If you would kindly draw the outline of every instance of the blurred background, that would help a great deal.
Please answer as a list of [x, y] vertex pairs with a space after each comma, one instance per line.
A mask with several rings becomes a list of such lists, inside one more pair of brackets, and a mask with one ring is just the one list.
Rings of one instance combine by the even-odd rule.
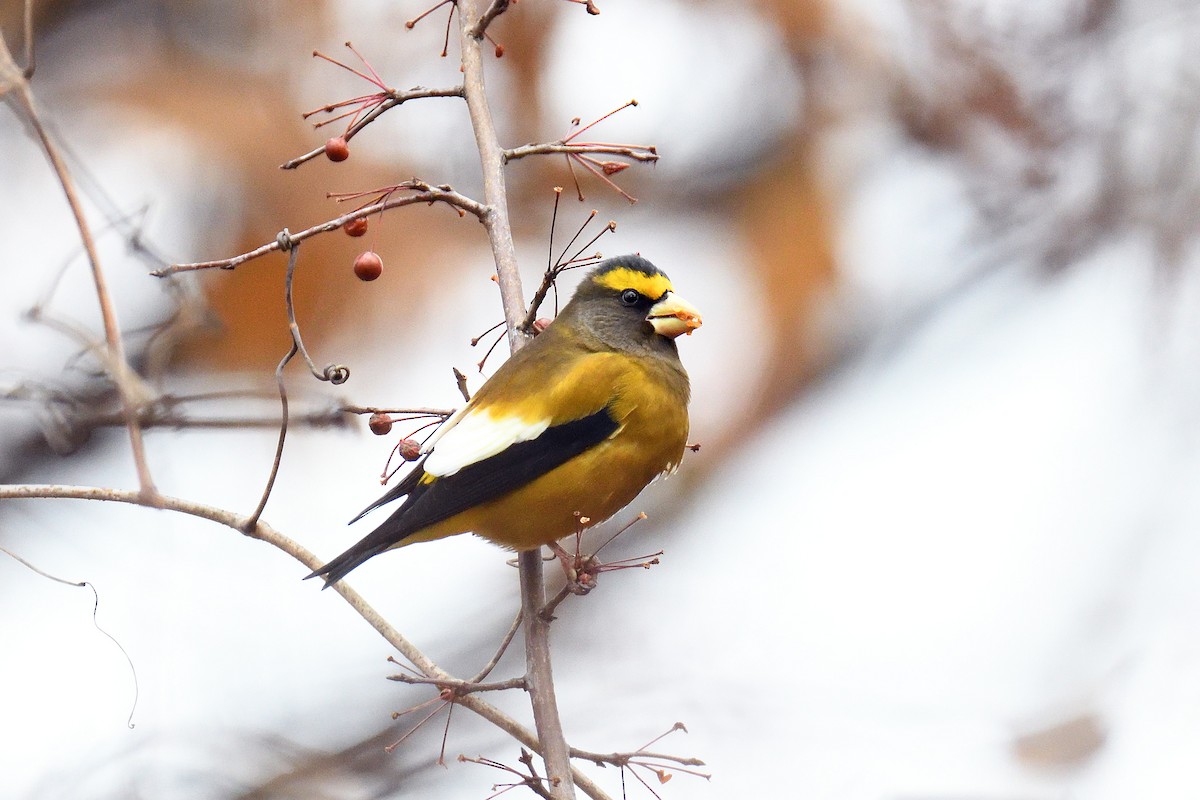
[[[599, 17], [562, 0], [523, 0], [491, 28], [505, 55], [488, 63], [492, 104], [506, 145], [552, 140], [635, 97], [639, 101], [584, 136], [657, 146], [663, 160], [613, 176], [636, 205], [580, 172], [581, 203], [563, 158], [525, 159], [508, 168], [511, 207], [528, 292], [545, 269], [555, 186], [563, 186], [558, 246], [589, 216], [619, 224], [592, 249], [646, 255], [705, 313], [705, 328], [679, 344], [694, 383], [693, 438], [702, 448], [609, 525], [650, 514], [605, 552], [613, 559], [666, 550], [661, 567], [603, 575], [597, 592], [564, 603], [553, 632], [558, 690], [569, 740], [591, 751], [633, 750], [682, 720], [688, 726], [655, 747], [707, 761], [711, 783], [677, 773], [659, 796], [934, 800], [1185, 797], [1200, 795], [1200, 580], [1200, 248], [1200, 9], [1182, 0], [713, 0], [599, 1]], [[314, 130], [300, 112], [370, 91], [364, 82], [310, 53], [351, 60], [348, 39], [394, 88], [457, 83], [456, 45], [441, 59], [446, 8], [405, 29], [426, 5], [407, 2], [46, 2], [34, 2], [37, 102], [85, 194], [132, 358], [163, 396], [219, 395], [178, 406], [187, 423], [149, 431], [149, 462], [161, 491], [248, 514], [260, 496], [275, 447], [272, 369], [288, 349], [281, 255], [168, 283], [146, 275], [162, 263], [225, 258], [344, 212], [328, 195], [421, 178], [479, 196], [478, 158], [461, 102], [428, 99], [392, 111], [352, 141], [349, 161], [277, 168], [340, 130]], [[0, 544], [52, 574], [99, 587], [98, 623], [121, 642], [137, 667], [138, 697], [122, 654], [92, 626], [92, 598], [0, 556], [0, 699], [4, 719], [0, 796], [30, 798], [486, 798], [505, 774], [453, 760], [459, 753], [516, 764], [517, 745], [464, 711], [455, 713], [439, 767], [444, 714], [388, 753], [416, 720], [392, 717], [430, 694], [388, 681], [387, 643], [284, 554], [206, 521], [133, 507], [41, 500], [0, 503]], [[361, 240], [334, 233], [304, 244], [296, 276], [297, 316], [313, 359], [349, 365], [351, 382], [332, 388], [289, 368], [293, 413], [337, 419], [336, 404], [455, 406], [454, 365], [481, 383], [472, 339], [501, 317], [482, 227], [444, 207], [390, 210]], [[13, 102], [0, 115], [0, 481], [134, 487], [136, 479], [111, 389], [64, 325], [99, 332], [95, 296], [62, 193]], [[487, 661], [517, 610], [516, 577], [503, 552], [468, 536], [372, 559], [350, 582], [436, 662], [465, 676]], [[378, 475], [403, 426], [382, 439], [358, 420], [292, 429], [265, 520], [322, 556], [334, 556], [368, 529], [344, 523], [379, 493]], [[350, 264], [368, 245], [384, 259], [382, 279], [359, 283]], [[20, 58], [22, 2], [6, 0], [0, 30]], [[515, 647], [496, 674], [515, 675], [523, 659]], [[619, 774], [591, 770], [618, 797]], [[496, 701], [524, 715], [524, 696]]]

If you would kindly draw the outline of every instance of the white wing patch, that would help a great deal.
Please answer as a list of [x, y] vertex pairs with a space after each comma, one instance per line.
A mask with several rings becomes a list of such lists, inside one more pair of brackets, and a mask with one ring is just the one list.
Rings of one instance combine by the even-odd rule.
[[549, 426], [549, 419], [532, 422], [513, 416], [496, 418], [487, 410], [470, 409], [460, 417], [457, 413], [428, 441], [423, 449], [430, 453], [423, 466], [426, 473], [438, 477], [446, 477], [456, 473], [465, 467], [498, 454], [517, 442], [536, 440]]

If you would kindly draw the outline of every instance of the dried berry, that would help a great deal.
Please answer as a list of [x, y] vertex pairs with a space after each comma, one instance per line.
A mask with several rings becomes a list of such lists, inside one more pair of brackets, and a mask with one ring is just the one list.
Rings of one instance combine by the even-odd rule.
[[355, 275], [362, 281], [372, 281], [380, 277], [382, 270], [382, 259], [373, 251], [368, 250], [362, 253], [355, 259], [353, 267]]
[[397, 446], [397, 451], [404, 460], [410, 462], [418, 460], [421, 456], [421, 447], [420, 443], [410, 437], [402, 440]]
[[324, 150], [328, 159], [334, 162], [341, 162], [347, 159], [350, 154], [347, 142], [344, 137], [339, 136], [330, 139], [325, 143]]
[[372, 433], [376, 435], [386, 435], [391, 431], [393, 424], [392, 418], [386, 413], [375, 412], [370, 416], [368, 424]]
[[344, 232], [351, 237], [358, 237], [362, 236], [367, 232], [368, 226], [368, 221], [366, 217], [353, 219], [347, 222], [343, 225]]

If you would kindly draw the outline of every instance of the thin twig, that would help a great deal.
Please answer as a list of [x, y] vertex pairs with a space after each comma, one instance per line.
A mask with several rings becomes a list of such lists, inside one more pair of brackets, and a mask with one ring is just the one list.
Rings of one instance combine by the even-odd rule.
[[493, 793], [484, 800], [492, 800], [518, 787], [526, 787], [539, 797], [549, 800], [553, 800], [543, 785], [544, 779], [538, 776], [529, 752], [523, 748], [519, 760], [531, 771], [527, 775], [499, 761], [481, 756], [472, 758], [461, 754], [457, 759], [461, 762], [472, 763], [507, 772], [517, 777], [518, 781], [510, 783], [497, 783], [492, 786]]
[[[423, 87], [416, 87], [404, 91], [389, 89], [386, 94], [387, 98], [349, 127], [343, 136], [348, 140], [387, 111], [412, 99], [462, 97], [463, 91], [462, 85], [445, 88], [431, 89]], [[291, 170], [325, 153], [323, 145], [309, 152], [281, 164], [280, 169]]]
[[24, 47], [25, 51], [25, 64], [23, 75], [26, 81], [32, 78], [35, 71], [35, 52], [33, 22], [33, 0], [25, 0], [23, 14]]
[[624, 753], [596, 753], [571, 747], [571, 757], [592, 762], [598, 765], [608, 764], [621, 767], [635, 759], [653, 759], [666, 762], [681, 766], [707, 766], [704, 761], [691, 757], [683, 757], [667, 754], [641, 750]]
[[288, 401], [283, 371], [286, 366], [298, 351], [298, 347], [294, 339], [289, 351], [278, 364], [275, 372], [275, 376], [278, 388], [281, 410], [281, 416], [276, 449], [266, 484], [262, 493], [258, 504], [255, 509], [245, 521], [242, 529], [245, 534], [254, 529], [269, 499], [281, 462], [288, 426]]
[[367, 414], [376, 414], [409, 415], [413, 417], [430, 416], [438, 416], [447, 418], [455, 413], [455, 409], [446, 409], [426, 407], [415, 407], [393, 408], [344, 404], [338, 409], [347, 413], [360, 415]]
[[300, 247], [299, 243], [293, 242], [286, 229], [278, 237], [279, 244], [290, 252], [285, 277], [285, 305], [292, 342], [288, 352], [277, 365], [275, 376], [281, 409], [281, 417], [276, 450], [266, 485], [256, 508], [245, 522], [243, 532], [247, 532], [255, 527], [268, 501], [280, 468], [289, 422], [289, 404], [284, 377], [284, 370], [289, 362], [298, 354], [302, 356], [314, 377], [339, 385], [349, 379], [349, 369], [342, 365], [330, 364], [322, 372], [318, 370], [304, 347], [295, 313], [293, 288], [295, 272]]
[[[521, 324], [523, 330], [531, 330], [541, 305], [551, 289], [555, 290], [557, 314], [557, 291], [556, 282], [559, 276], [565, 271], [592, 264], [599, 259], [598, 255], [579, 259], [580, 253], [594, 245], [604, 234], [616, 231], [616, 221], [611, 221], [588, 242], [579, 248], [571, 258], [566, 258], [566, 253], [577, 240], [587, 226], [596, 216], [598, 212], [593, 210], [587, 219], [568, 243], [554, 266], [549, 268], [544, 274], [542, 280], [531, 301], [528, 312]], [[556, 194], [556, 209], [558, 196]]]
[[467, 33], [476, 40], [482, 40], [488, 28], [494, 19], [507, 10], [510, 4], [510, 0], [493, 0], [475, 24]]
[[[300, 245], [292, 240], [289, 232], [285, 228], [276, 239], [284, 249], [289, 251], [289, 257], [285, 279], [285, 305], [289, 329], [296, 351], [301, 355], [313, 376], [319, 380], [328, 381], [334, 385], [341, 385], [349, 379], [350, 372], [347, 366], [336, 364], [329, 364], [322, 371], [318, 369], [304, 346], [295, 313], [293, 288], [295, 269]], [[277, 374], [277, 383], [281, 380]]]
[[[313, 236], [337, 230], [349, 221], [370, 216], [392, 208], [423, 203], [442, 202], [467, 212], [486, 224], [487, 207], [472, 199], [458, 193], [448, 186], [434, 186], [415, 179], [398, 185], [395, 189], [411, 189], [418, 194], [397, 197], [392, 195], [385, 200], [365, 206], [343, 215], [296, 233], [289, 233], [288, 240], [293, 243], [299, 243]], [[245, 253], [229, 258], [212, 261], [170, 265], [151, 272], [152, 276], [163, 277], [183, 272], [211, 269], [232, 269], [245, 262], [285, 249], [277, 239]]]
[[[384, 747], [385, 752], [391, 753], [423, 726], [445, 707], [453, 707], [453, 703], [449, 701], [443, 701], [441, 705], [437, 706], [411, 728], [397, 740]], [[441, 699], [439, 698], [432, 698], [435, 700]]]
[[137, 707], [140, 691], [136, 668], [132, 658], [119, 640], [99, 624], [98, 615], [100, 599], [99, 592], [95, 585], [88, 581], [73, 581], [56, 576], [41, 569], [15, 553], [1, 546], [0, 551], [12, 558], [41, 577], [72, 587], [90, 589], [93, 595], [92, 623], [96, 630], [111, 641], [123, 655], [130, 669], [133, 686], [133, 696], [129, 715], [126, 722], [128, 729], [134, 729], [133, 717]]
[[569, 596], [573, 594], [567, 586], [563, 586], [551, 601], [545, 604], [539, 613], [547, 622], [551, 621], [555, 618], [553, 613], [562, 602]]
[[[166, 428], [177, 430], [237, 430], [271, 428], [278, 428], [281, 420], [276, 416], [260, 416], [203, 417], [176, 413], [149, 407], [141, 409], [139, 422], [143, 429]], [[315, 429], [345, 426], [346, 418], [342, 410], [333, 408], [323, 411], [311, 411], [300, 415], [292, 414], [289, 421], [293, 424]], [[71, 420], [79, 429], [86, 430], [102, 427], [124, 426], [124, 418], [122, 412], [85, 412]]]
[[644, 163], [655, 162], [660, 159], [655, 146], [647, 146], [623, 144], [589, 143], [570, 143], [560, 140], [554, 142], [532, 143], [502, 151], [506, 162], [536, 155], [561, 154], [574, 155], [601, 154], [619, 155]]
[[506, 651], [521, 626], [522, 615], [519, 610], [513, 621], [513, 622], [494, 655], [484, 667], [473, 677], [468, 681], [471, 683], [477, 683], [482, 681], [488, 676], [498, 663]]
[[447, 689], [453, 692], [455, 696], [464, 696], [478, 692], [501, 691], [513, 689], [526, 689], [526, 682], [524, 678], [514, 678], [503, 681], [487, 683], [459, 680], [453, 680], [415, 676], [403, 674], [388, 675], [388, 680], [414, 685], [431, 685], [443, 689]]

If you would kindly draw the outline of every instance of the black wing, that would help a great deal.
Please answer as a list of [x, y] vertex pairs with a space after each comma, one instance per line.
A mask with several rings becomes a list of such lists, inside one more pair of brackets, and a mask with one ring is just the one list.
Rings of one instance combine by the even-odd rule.
[[346, 551], [306, 577], [325, 576], [327, 586], [336, 582], [366, 560], [396, 545], [408, 536], [478, 505], [499, 498], [524, 486], [606, 439], [620, 427], [606, 408], [590, 416], [549, 428], [535, 439], [516, 443], [496, 455], [465, 467], [452, 475], [436, 479], [430, 483], [420, 483], [424, 473], [422, 460], [403, 480], [351, 521], [356, 521], [370, 511], [404, 495], [407, 499], [380, 526]]

